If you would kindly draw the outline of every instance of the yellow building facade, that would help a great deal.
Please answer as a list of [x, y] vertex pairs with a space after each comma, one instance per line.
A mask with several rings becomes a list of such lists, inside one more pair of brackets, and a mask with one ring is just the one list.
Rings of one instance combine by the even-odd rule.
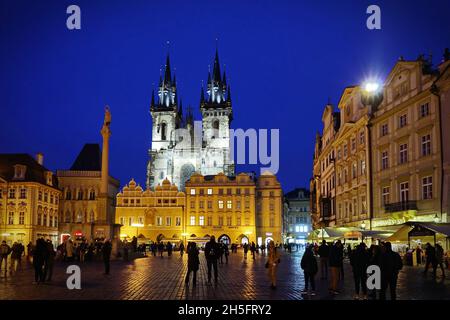
[[57, 180], [54, 174], [43, 166], [43, 155], [39, 153], [35, 159], [27, 154], [4, 154], [0, 156], [0, 227], [1, 239], [6, 241], [10, 245], [15, 242], [20, 242], [25, 245], [32, 241], [34, 244], [37, 239], [41, 237], [52, 240], [55, 244], [58, 239], [58, 212], [59, 200], [61, 192], [58, 188]]
[[116, 223], [122, 225], [120, 233], [122, 239], [132, 239], [135, 235], [139, 240], [170, 242], [176, 244], [182, 242], [194, 241], [201, 245], [208, 241], [211, 236], [215, 236], [218, 241], [240, 244], [253, 242], [262, 244], [269, 240], [281, 243], [282, 218], [282, 193], [280, 185], [275, 176], [270, 174], [262, 174], [256, 183], [251, 175], [242, 173], [234, 177], [230, 177], [220, 173], [216, 175], [206, 176], [194, 173], [186, 183], [184, 192], [179, 191], [177, 187], [166, 179], [153, 190], [145, 190], [133, 180], [117, 194], [116, 213]]
[[153, 190], [147, 189], [145, 190], [132, 179], [117, 195], [116, 212], [116, 223], [121, 225], [120, 236], [121, 240], [130, 240], [135, 236], [143, 240], [178, 243], [183, 240], [185, 198], [185, 194], [179, 191], [177, 187], [166, 179]]

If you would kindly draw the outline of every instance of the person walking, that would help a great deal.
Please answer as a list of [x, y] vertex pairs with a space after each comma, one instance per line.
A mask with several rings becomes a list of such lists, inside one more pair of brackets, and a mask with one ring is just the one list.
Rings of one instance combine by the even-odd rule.
[[11, 248], [10, 247], [6, 242], [7, 241], [3, 240], [1, 245], [0, 246], [0, 270], [1, 270], [3, 263], [4, 260], [4, 273], [6, 277], [8, 266], [8, 256], [11, 252]]
[[161, 242], [159, 242], [158, 247], [158, 251], [161, 258], [163, 258], [164, 246], [165, 245]]
[[199, 251], [195, 243], [193, 242], [189, 242], [187, 247], [188, 263], [188, 268], [187, 273], [185, 278], [185, 282], [186, 286], [189, 286], [189, 280], [191, 271], [193, 274], [193, 287], [196, 287], [196, 280], [197, 272], [199, 268], [200, 261], [199, 260]]
[[330, 293], [335, 294], [339, 294], [338, 286], [339, 276], [341, 272], [342, 262], [343, 259], [341, 247], [342, 245], [340, 241], [338, 241], [330, 248], [329, 257], [329, 263], [331, 274], [330, 288], [329, 289]]
[[330, 249], [325, 240], [322, 240], [322, 244], [320, 245], [318, 249], [318, 253], [320, 257], [320, 259], [321, 279], [327, 279], [328, 277], [328, 261]]
[[417, 245], [415, 252], [416, 255], [417, 265], [421, 265], [422, 263], [422, 255], [423, 251], [419, 245]]
[[429, 266], [431, 265], [434, 271], [435, 269], [437, 264], [436, 255], [436, 251], [434, 247], [429, 243], [427, 243], [425, 249], [426, 263], [424, 273], [426, 275], [428, 271]]
[[318, 269], [317, 262], [315, 257], [311, 246], [308, 246], [305, 250], [305, 251], [301, 260], [301, 268], [303, 269], [304, 273], [305, 287], [303, 290], [304, 293], [308, 293], [309, 284], [311, 284], [311, 288], [312, 290], [309, 294], [313, 296], [316, 295], [315, 290], [315, 277], [318, 271]]
[[272, 239], [269, 243], [268, 248], [268, 259], [266, 263], [266, 268], [268, 268], [268, 273], [271, 283], [271, 289], [276, 289], [276, 276], [278, 264], [280, 263], [280, 257], [274, 242]]
[[445, 278], [444, 258], [444, 251], [443, 247], [439, 244], [436, 244], [436, 265], [433, 271], [435, 278], [436, 276], [437, 267], [439, 266], [442, 272], [442, 278]]
[[47, 253], [45, 257], [44, 264], [44, 270], [43, 274], [44, 280], [48, 282], [52, 280], [53, 271], [53, 267], [55, 259], [56, 253], [52, 242], [49, 238], [46, 243]]
[[[350, 263], [352, 267], [353, 274], [355, 287], [355, 295], [352, 297], [356, 300], [362, 299], [363, 300], [367, 300], [367, 288], [366, 284], [367, 278], [367, 268], [369, 264], [369, 260], [370, 258], [369, 253], [366, 249], [366, 244], [363, 242], [356, 247], [356, 249], [351, 251], [350, 258]], [[360, 298], [360, 288], [363, 294]]]
[[[369, 265], [375, 265], [379, 267], [380, 265], [381, 257], [381, 253], [380, 246], [378, 245], [371, 245], [370, 249], [369, 250]], [[376, 300], [377, 289], [371, 289], [369, 290], [368, 291], [368, 295], [372, 300]]]
[[212, 283], [211, 282], [211, 272], [212, 267], [214, 270], [214, 279], [216, 284], [217, 284], [218, 278], [217, 261], [220, 249], [218, 244], [216, 243], [215, 238], [214, 236], [211, 236], [210, 241], [206, 243], [205, 248], [205, 257], [207, 262], [208, 276], [208, 284]]
[[172, 253], [173, 247], [170, 241], [169, 243], [168, 241], [167, 246], [168, 257], [171, 257]]
[[219, 244], [219, 250], [218, 257], [219, 255], [218, 262], [219, 264], [223, 264], [223, 257], [224, 253], [223, 242], [222, 240]]
[[10, 272], [11, 274], [17, 272], [18, 268], [21, 264], [21, 259], [24, 251], [24, 247], [19, 243], [15, 242], [12, 247], [11, 250], [11, 263]]
[[185, 248], [183, 243], [181, 243], [179, 248], [180, 252], [180, 256], [183, 257], [184, 251]]
[[392, 251], [392, 246], [390, 242], [386, 242], [382, 247], [382, 251], [380, 260], [381, 278], [381, 285], [380, 300], [386, 300], [386, 292], [388, 285], [390, 289], [390, 294], [391, 300], [396, 300], [396, 291], [398, 275], [403, 266], [402, 260], [400, 256], [397, 252]]
[[256, 246], [254, 242], [253, 243], [252, 241], [251, 246], [250, 248], [253, 260], [255, 260]]
[[225, 263], [228, 264], [229, 250], [228, 246], [225, 242], [223, 245], [223, 250], [222, 250], [225, 257]]
[[102, 247], [102, 253], [104, 265], [105, 272], [104, 273], [105, 275], [109, 275], [110, 271], [110, 259], [112, 248], [111, 242], [109, 240], [105, 240], [105, 241]]
[[248, 243], [246, 243], [243, 245], [244, 253], [244, 259], [247, 259], [247, 255], [248, 251], [249, 248]]
[[44, 238], [40, 238], [36, 240], [36, 244], [35, 248], [33, 252], [33, 263], [35, 274], [35, 280], [34, 284], [38, 284], [45, 281], [43, 274], [43, 267], [47, 249], [46, 246]]

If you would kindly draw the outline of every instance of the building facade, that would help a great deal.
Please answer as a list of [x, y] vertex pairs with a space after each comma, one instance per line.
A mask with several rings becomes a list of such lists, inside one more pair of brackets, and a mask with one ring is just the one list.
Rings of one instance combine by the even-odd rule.
[[195, 171], [205, 175], [213, 175], [221, 173], [231, 176], [235, 175], [233, 161], [230, 157], [230, 124], [233, 118], [231, 100], [230, 88], [227, 84], [225, 72], [221, 74], [218, 54], [217, 50], [213, 66], [213, 71], [208, 74], [207, 91], [207, 97], [205, 97], [203, 86], [201, 89], [200, 106], [202, 117], [201, 123], [194, 123], [192, 111], [189, 106], [186, 114], [183, 114], [182, 103], [178, 99], [176, 76], [171, 73], [169, 56], [167, 56], [164, 78], [160, 78], [157, 102], [153, 91], [150, 109], [152, 120], [152, 141], [149, 153], [150, 159], [147, 170], [147, 186], [154, 188], [166, 179], [172, 181], [180, 190], [184, 190], [185, 183]]
[[[339, 102], [340, 118], [340, 126], [331, 139], [326, 133], [326, 126], [324, 121], [324, 133], [316, 137], [313, 171], [311, 201], [314, 229], [326, 226], [347, 227], [375, 230], [392, 230], [407, 221], [448, 222], [447, 217], [449, 210], [449, 177], [450, 149], [448, 141], [450, 135], [449, 122], [450, 106], [449, 53], [448, 48], [438, 68], [434, 68], [430, 60], [420, 56], [415, 60], [407, 61], [400, 57], [379, 90], [372, 91], [356, 86], [346, 88]], [[334, 196], [336, 212], [335, 224], [320, 224], [325, 215], [321, 200]], [[333, 169], [336, 177], [336, 184], [328, 177]], [[332, 113], [332, 109], [324, 113], [323, 120]], [[333, 146], [327, 149], [328, 142]], [[332, 164], [332, 169], [326, 169]]]
[[310, 191], [304, 188], [297, 188], [284, 195], [284, 225], [283, 238], [284, 242], [300, 244], [304, 244], [307, 240], [308, 234], [312, 229], [310, 206]]
[[335, 151], [333, 143], [339, 131], [341, 118], [339, 112], [335, 112], [334, 108], [331, 104], [327, 104], [322, 115], [323, 129], [322, 134], [317, 133], [316, 137], [313, 161], [313, 177], [310, 182], [311, 198], [311, 209], [312, 221], [315, 228], [330, 226], [334, 226], [336, 222], [336, 166], [334, 161], [335, 157]]
[[69, 170], [58, 170], [57, 175], [62, 195], [60, 202], [60, 226], [59, 224], [60, 241], [63, 242], [67, 237], [71, 237], [72, 239], [83, 238], [90, 240], [107, 238], [112, 239], [118, 235], [119, 230], [119, 226], [114, 226], [115, 220], [115, 201], [119, 186], [119, 181], [109, 175], [109, 144], [111, 116], [108, 108], [106, 108], [104, 121], [101, 132], [103, 139], [103, 152], [98, 144], [86, 144], [81, 151]]
[[52, 172], [43, 166], [43, 155], [39, 153], [35, 159], [27, 154], [2, 154], [0, 157], [0, 218], [1, 238], [10, 245], [14, 242], [20, 242], [25, 245], [32, 241], [34, 244], [37, 239], [43, 237], [49, 239], [56, 243], [58, 239], [58, 218], [60, 193], [56, 177]]
[[122, 224], [121, 233], [121, 239], [129, 239], [134, 236], [146, 241], [159, 241], [175, 243], [193, 241], [203, 245], [211, 236], [215, 236], [217, 240], [229, 244], [234, 243], [241, 244], [251, 242], [262, 244], [270, 240], [280, 243], [281, 239], [282, 216], [281, 212], [281, 188], [275, 176], [268, 173], [261, 175], [257, 181], [250, 175], [242, 173], [235, 176], [228, 176], [222, 173], [210, 176], [204, 176], [195, 172], [186, 183], [185, 192], [179, 191], [177, 186], [166, 179], [153, 190], [148, 188], [144, 191], [133, 179], [117, 196], [116, 223]]

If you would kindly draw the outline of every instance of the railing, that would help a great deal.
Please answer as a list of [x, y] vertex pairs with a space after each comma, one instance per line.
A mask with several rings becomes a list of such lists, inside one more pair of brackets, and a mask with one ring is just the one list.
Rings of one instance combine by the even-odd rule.
[[409, 201], [398, 202], [396, 203], [385, 204], [384, 208], [386, 212], [394, 212], [410, 210], [417, 210], [417, 201], [415, 200], [411, 200]]

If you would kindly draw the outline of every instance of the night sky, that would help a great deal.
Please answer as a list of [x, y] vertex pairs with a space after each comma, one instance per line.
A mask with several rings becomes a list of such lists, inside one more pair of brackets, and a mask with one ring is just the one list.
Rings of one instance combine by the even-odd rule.
[[[176, 69], [179, 94], [185, 107], [190, 104], [200, 120], [199, 103], [201, 80], [207, 81], [208, 65], [212, 64], [217, 38], [221, 65], [225, 66], [231, 89], [234, 117], [232, 128], [280, 128], [280, 169], [278, 176], [285, 191], [302, 186], [309, 186], [315, 133], [322, 128], [321, 117], [324, 106], [329, 98], [335, 106], [345, 86], [361, 83], [368, 76], [384, 79], [401, 54], [407, 59], [415, 59], [421, 53], [432, 53], [435, 64], [440, 61], [445, 47], [450, 46], [450, 1], [362, 1], [357, 0], [321, 1], [113, 1], [73, 0], [37, 1], [1, 0], [0, 8], [0, 153], [45, 153], [45, 165], [52, 170], [69, 168], [85, 143], [101, 142], [100, 132], [105, 104], [110, 105], [112, 114], [110, 165], [110, 173], [124, 184], [133, 177], [144, 186], [151, 136], [151, 121], [149, 110], [152, 87], [158, 84], [160, 68], [164, 66], [168, 40], [172, 67]], [[81, 7], [81, 30], [69, 31], [66, 27], [66, 7], [75, 3]], [[374, 3], [381, 7], [381, 30], [370, 31], [366, 27], [366, 7]], [[258, 170], [257, 166], [244, 166], [238, 171]]]

